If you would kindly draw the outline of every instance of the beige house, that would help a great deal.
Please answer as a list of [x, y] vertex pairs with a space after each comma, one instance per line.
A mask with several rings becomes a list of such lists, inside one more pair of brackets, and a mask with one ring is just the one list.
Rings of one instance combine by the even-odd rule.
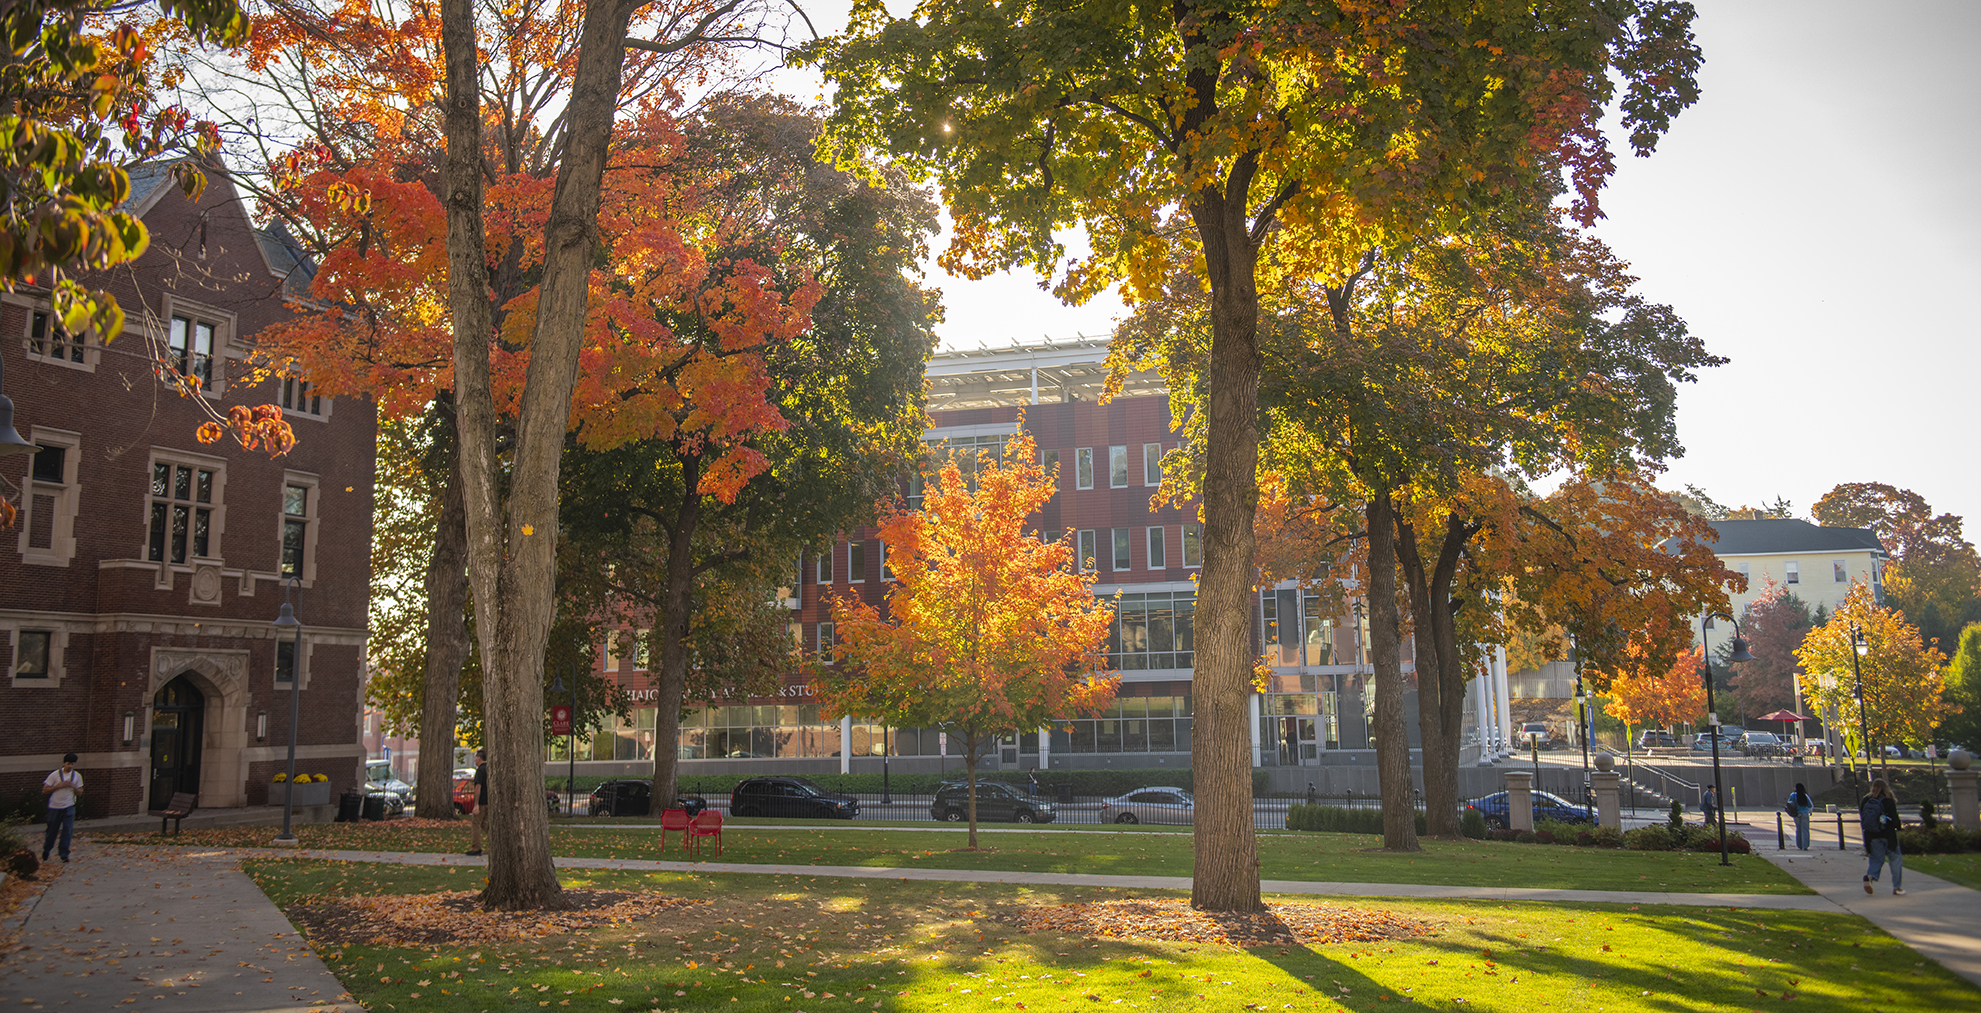
[[1816, 612], [1819, 604], [1826, 613], [1833, 613], [1856, 582], [1866, 583], [1881, 604], [1883, 600], [1883, 569], [1889, 557], [1870, 529], [1827, 527], [1796, 519], [1732, 519], [1712, 522], [1720, 537], [1713, 549], [1725, 565], [1749, 578], [1747, 590], [1733, 595], [1732, 614], [1744, 618], [1751, 604], [1766, 591], [1770, 579], [1783, 585]]

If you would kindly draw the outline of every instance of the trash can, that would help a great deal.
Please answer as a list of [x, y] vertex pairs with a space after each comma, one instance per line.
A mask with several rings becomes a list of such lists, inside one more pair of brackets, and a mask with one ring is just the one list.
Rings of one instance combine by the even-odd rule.
[[365, 800], [364, 794], [354, 789], [341, 794], [336, 822], [357, 822], [361, 817]]
[[376, 793], [363, 796], [362, 813], [363, 820], [382, 821], [386, 818], [385, 799], [382, 793]]

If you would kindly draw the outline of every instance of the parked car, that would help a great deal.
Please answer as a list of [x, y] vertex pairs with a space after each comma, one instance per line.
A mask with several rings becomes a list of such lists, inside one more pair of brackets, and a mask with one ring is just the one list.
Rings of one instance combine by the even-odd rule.
[[1194, 799], [1190, 793], [1175, 787], [1148, 787], [1102, 801], [1100, 809], [1100, 822], [1121, 824], [1194, 825]]
[[860, 813], [860, 803], [853, 796], [829, 791], [802, 777], [775, 776], [750, 778], [738, 783], [732, 791], [729, 806], [730, 814], [737, 817], [760, 816], [791, 818], [826, 818], [853, 819]]
[[1675, 737], [1668, 732], [1647, 730], [1640, 733], [1636, 748], [1647, 750], [1655, 748], [1677, 748], [1678, 743]]
[[1781, 755], [1787, 752], [1790, 746], [1774, 733], [1759, 731], [1749, 731], [1741, 739], [1739, 745], [1740, 751], [1745, 755], [1763, 757]]
[[[1024, 787], [994, 782], [978, 781], [977, 786], [977, 816], [980, 821], [999, 822], [1046, 823], [1056, 820], [1057, 806], [1055, 802], [1029, 794]], [[967, 782], [953, 781], [940, 785], [933, 799], [930, 811], [932, 819], [961, 823], [968, 818], [969, 799]]]
[[[1692, 753], [1712, 753], [1712, 737], [1708, 734], [1702, 734], [1689, 746]], [[1720, 743], [1720, 751], [1723, 756], [1732, 752], [1728, 740], [1722, 739]]]
[[[462, 814], [472, 814], [477, 805], [477, 791], [473, 780], [474, 770], [467, 769], [464, 776], [461, 769], [456, 769], [452, 795], [456, 812]], [[546, 791], [546, 802], [549, 813], [554, 816], [560, 814], [562, 807], [562, 796], [555, 792]]]
[[403, 815], [406, 807], [406, 800], [396, 792], [372, 787], [368, 782], [366, 795], [368, 801], [377, 800], [380, 804], [384, 819], [398, 818]]
[[[586, 804], [590, 816], [651, 816], [651, 780], [622, 779], [604, 782], [590, 792]], [[698, 796], [681, 794], [676, 799], [691, 817], [707, 808], [706, 800]]]
[[[1587, 806], [1578, 805], [1545, 791], [1532, 791], [1533, 818], [1537, 821], [1545, 819], [1566, 822], [1595, 822], [1594, 812]], [[1466, 808], [1480, 811], [1489, 829], [1506, 829], [1509, 825], [1508, 792], [1503, 791], [1469, 801]]]
[[402, 807], [412, 805], [415, 800], [414, 786], [389, 775], [383, 778], [371, 777], [369, 769], [366, 784], [367, 793], [382, 791], [391, 792], [398, 796]]

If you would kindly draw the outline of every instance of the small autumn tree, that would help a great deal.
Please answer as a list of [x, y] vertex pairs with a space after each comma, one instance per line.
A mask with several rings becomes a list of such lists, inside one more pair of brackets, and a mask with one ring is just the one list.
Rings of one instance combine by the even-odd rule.
[[1102, 676], [1107, 666], [1106, 637], [1114, 617], [1113, 604], [1093, 595], [1094, 570], [1076, 562], [1066, 541], [1043, 542], [1029, 518], [1051, 500], [1056, 484], [1037, 462], [1035, 442], [1021, 429], [1000, 458], [980, 451], [973, 480], [967, 481], [954, 459], [944, 461], [918, 512], [888, 511], [879, 529], [895, 579], [888, 593], [886, 614], [853, 596], [834, 599], [832, 611], [843, 646], [840, 661], [815, 675], [822, 708], [831, 715], [877, 716], [894, 725], [942, 726], [961, 739], [969, 788], [969, 848], [977, 847], [976, 772], [978, 759], [996, 737], [1038, 727], [1053, 719], [1096, 714], [1110, 703], [1120, 680]]
[[1702, 675], [1703, 653], [1698, 647], [1680, 653], [1666, 665], [1647, 660], [1612, 673], [1605, 712], [1625, 724], [1627, 736], [1631, 725], [1669, 729], [1680, 724], [1695, 724], [1705, 710], [1706, 696]]
[[[1795, 654], [1812, 626], [1808, 605], [1782, 585], [1770, 578], [1740, 626], [1754, 659], [1736, 666], [1724, 665], [1731, 673], [1729, 681], [1742, 716], [1761, 715], [1796, 706], [1796, 681], [1803, 671]], [[1722, 662], [1731, 642], [1722, 649]]]
[[[1866, 726], [1872, 743], [1857, 742], [1853, 750], [1890, 744], [1922, 744], [1930, 738], [1933, 725], [1957, 707], [1943, 698], [1945, 655], [1921, 642], [1917, 629], [1897, 610], [1876, 604], [1868, 584], [1856, 582], [1830, 620], [1811, 630], [1796, 654], [1806, 672], [1831, 674], [1835, 677], [1813, 687], [1818, 704], [1836, 709], [1848, 740], [1857, 740]], [[1867, 641], [1866, 654], [1853, 660], [1853, 631], [1861, 629]], [[1861, 670], [1864, 707], [1859, 715], [1854, 660]]]

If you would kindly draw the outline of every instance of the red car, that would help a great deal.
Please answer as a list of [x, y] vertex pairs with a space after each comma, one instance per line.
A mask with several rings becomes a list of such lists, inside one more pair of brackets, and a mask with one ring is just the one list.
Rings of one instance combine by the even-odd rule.
[[[457, 777], [454, 782], [452, 795], [456, 811], [462, 814], [472, 814], [477, 805], [477, 797], [476, 786], [472, 777]], [[554, 792], [546, 791], [547, 806], [551, 815], [560, 814], [562, 807], [561, 797]]]

